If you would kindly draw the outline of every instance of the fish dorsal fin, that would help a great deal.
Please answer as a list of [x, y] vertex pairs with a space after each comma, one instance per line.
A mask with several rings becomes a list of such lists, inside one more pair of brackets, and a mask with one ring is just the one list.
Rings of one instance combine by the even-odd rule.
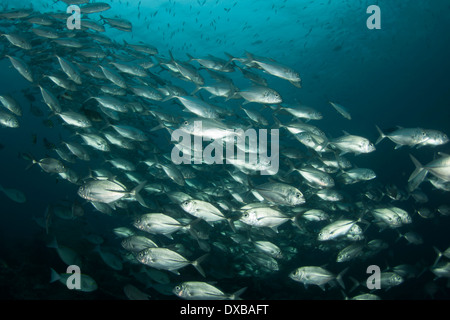
[[343, 130], [342, 130], [344, 134], [344, 135], [349, 136], [350, 135], [347, 131]]

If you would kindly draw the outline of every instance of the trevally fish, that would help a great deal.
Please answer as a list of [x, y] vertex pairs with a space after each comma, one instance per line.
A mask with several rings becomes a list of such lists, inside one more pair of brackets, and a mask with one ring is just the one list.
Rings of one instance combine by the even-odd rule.
[[301, 191], [294, 187], [283, 183], [270, 182], [255, 187], [252, 192], [258, 200], [263, 201], [267, 201], [276, 204], [290, 206], [294, 206], [299, 205], [304, 203], [305, 201], [304, 197]]
[[62, 173], [67, 171], [67, 169], [62, 162], [56, 159], [52, 158], [43, 158], [39, 160], [35, 160], [31, 155], [23, 155], [26, 159], [31, 161], [31, 162], [26, 169], [28, 169], [35, 164], [38, 164], [41, 168], [44, 171], [48, 173]]
[[144, 200], [139, 193], [147, 182], [145, 181], [140, 184], [129, 192], [124, 185], [116, 181], [104, 180], [93, 180], [87, 182], [79, 188], [78, 195], [83, 198], [90, 201], [106, 203], [112, 203], [123, 198], [129, 198], [134, 199], [139, 202], [142, 206], [147, 207]]
[[26, 197], [22, 191], [16, 189], [10, 188], [6, 188], [0, 185], [0, 191], [4, 193], [8, 198], [18, 203], [25, 203], [26, 201]]
[[206, 276], [204, 271], [200, 264], [207, 256], [208, 254], [202, 256], [194, 261], [190, 261], [178, 253], [169, 249], [165, 248], [161, 248], [148, 248], [143, 250], [137, 254], [136, 259], [141, 263], [160, 270], [167, 270], [179, 275], [178, 269], [182, 268], [188, 265], [194, 266], [199, 273], [204, 277]]
[[0, 95], [0, 102], [4, 107], [17, 116], [22, 116], [22, 110], [19, 104], [11, 95], [7, 94], [3, 95]]
[[26, 62], [19, 58], [8, 55], [4, 56], [8, 57], [11, 62], [13, 66], [24, 78], [30, 82], [34, 83], [34, 79], [31, 70]]
[[289, 220], [293, 221], [294, 218], [285, 215], [278, 210], [268, 207], [259, 207], [255, 208], [252, 208], [244, 211], [241, 216], [240, 221], [244, 222], [244, 223], [254, 227], [267, 227], [271, 228], [277, 232], [277, 227]]
[[128, 299], [131, 300], [149, 300], [150, 297], [151, 296], [141, 291], [132, 285], [130, 284], [129, 284], [124, 287], [124, 292]]
[[173, 240], [172, 233], [185, 229], [189, 228], [189, 226], [183, 224], [170, 216], [166, 215], [162, 213], [149, 213], [140, 216], [134, 220], [134, 226], [140, 230], [153, 234], [161, 234]]
[[346, 108], [339, 104], [329, 101], [329, 102], [338, 113], [339, 113], [345, 118], [349, 120], [353, 119], [352, 118], [349, 112]]
[[347, 153], [353, 153], [357, 155], [364, 153], [369, 153], [375, 151], [375, 146], [367, 139], [363, 137], [359, 136], [351, 135], [345, 132], [344, 131], [345, 135], [334, 139], [329, 142], [330, 145], [336, 148], [341, 151], [341, 156]]
[[80, 7], [82, 15], [83, 14], [87, 14], [103, 12], [108, 10], [112, 8], [111, 7], [108, 3], [101, 2], [91, 3], [85, 2], [85, 4], [84, 5]]
[[335, 275], [329, 271], [321, 267], [311, 266], [303, 266], [305, 267], [300, 267], [290, 273], [289, 277], [295, 281], [303, 283], [306, 288], [310, 285], [316, 285], [320, 287], [325, 292], [325, 284], [330, 283], [334, 281], [338, 282], [341, 287], [345, 290], [345, 285], [342, 279], [343, 275], [349, 268], [344, 269], [339, 275]]
[[279, 104], [283, 102], [282, 98], [280, 94], [274, 90], [268, 87], [258, 86], [254, 86], [243, 90], [240, 90], [235, 93], [235, 96], [241, 97], [245, 100], [244, 104], [252, 102], [264, 104]]
[[321, 229], [318, 235], [318, 241], [327, 241], [342, 237], [347, 236], [347, 234], [352, 233], [358, 235], [363, 238], [362, 231], [356, 223], [359, 221], [344, 219], [340, 219], [342, 220], [337, 220], [329, 224]]
[[13, 128], [17, 128], [20, 126], [19, 123], [18, 119], [12, 114], [6, 112], [0, 111], [0, 125], [2, 125], [4, 127]]
[[420, 128], [401, 128], [401, 127], [394, 131], [388, 134], [384, 134], [378, 126], [376, 126], [377, 130], [380, 135], [381, 136], [377, 139], [376, 144], [380, 143], [384, 138], [388, 138], [396, 144], [395, 149], [397, 149], [405, 145], [408, 146], [412, 146], [424, 144], [429, 138], [425, 130]]
[[255, 57], [251, 54], [247, 52], [248, 63], [252, 63], [258, 66], [263, 69], [267, 73], [280, 78], [287, 80], [292, 83], [295, 87], [301, 88], [301, 79], [299, 74], [291, 68], [281, 64], [274, 61], [263, 61]]
[[[93, 278], [88, 275], [84, 274], [80, 274], [80, 290], [83, 292], [92, 292], [97, 290], [98, 286], [96, 282]], [[73, 273], [63, 273], [59, 274], [53, 269], [51, 269], [51, 278], [50, 282], [60, 281], [62, 284], [66, 286], [68, 281], [71, 276], [73, 276]]]
[[247, 289], [246, 287], [239, 290], [232, 294], [226, 294], [219, 289], [212, 285], [205, 282], [193, 281], [187, 281], [189, 282], [184, 282], [174, 287], [173, 292], [174, 294], [183, 299], [190, 300], [238, 300], [241, 294]]
[[59, 56], [56, 56], [58, 60], [62, 70], [69, 78], [70, 79], [77, 84], [81, 85], [82, 83], [81, 75], [78, 69], [70, 62], [64, 58]]
[[409, 178], [407, 182], [414, 182], [414, 187], [411, 188], [411, 191], [415, 189], [425, 178], [428, 172], [432, 173], [436, 177], [446, 182], [450, 180], [450, 156], [443, 153], [438, 153], [441, 157], [434, 160], [424, 166], [414, 157], [410, 153], [410, 157], [416, 167], [415, 169]]

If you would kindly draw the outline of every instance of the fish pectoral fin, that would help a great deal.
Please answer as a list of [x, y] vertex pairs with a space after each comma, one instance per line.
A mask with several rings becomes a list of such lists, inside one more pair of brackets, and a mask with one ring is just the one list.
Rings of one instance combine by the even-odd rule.
[[163, 235], [172, 240], [173, 240], [173, 237], [171, 233], [165, 233], [161, 234]]
[[168, 269], [167, 271], [174, 273], [176, 275], [180, 275], [180, 272], [179, 274], [178, 269]]

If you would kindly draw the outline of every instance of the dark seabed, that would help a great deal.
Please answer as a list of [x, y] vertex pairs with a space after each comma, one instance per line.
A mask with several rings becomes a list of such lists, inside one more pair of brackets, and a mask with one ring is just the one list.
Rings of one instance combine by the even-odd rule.
[[[193, 281], [210, 283], [228, 295], [245, 287], [241, 300], [341, 300], [369, 292], [383, 300], [450, 299], [450, 166], [448, 137], [450, 130], [450, 25], [448, 1], [368, 1], [256, 0], [234, 1], [139, 0], [99, 2], [95, 12], [82, 15], [81, 30], [68, 30], [66, 7], [75, 1], [0, 0], [0, 97], [12, 97], [23, 111], [18, 116], [0, 98], [0, 186], [0, 254], [0, 300], [79, 300], [136, 299], [147, 294], [150, 300], [181, 300], [173, 291], [176, 286]], [[173, 164], [171, 133], [198, 118], [229, 129], [279, 130], [279, 169], [276, 175], [262, 175], [260, 167], [246, 168], [238, 164]], [[200, 263], [206, 277], [189, 264], [174, 271], [142, 263], [137, 259], [146, 249], [131, 251], [122, 244], [128, 236], [113, 231], [122, 227], [192, 261], [208, 254]], [[170, 237], [137, 229], [135, 220], [149, 213], [162, 213], [184, 226]], [[307, 266], [320, 267], [333, 275], [322, 287], [289, 277], [296, 269]], [[82, 283], [82, 290], [70, 290], [52, 275], [51, 268], [63, 277], [69, 264], [79, 265], [82, 274], [93, 282]], [[249, 204], [274, 210], [279, 215], [269, 227], [245, 222]], [[346, 153], [335, 141], [347, 133], [368, 140], [377, 149]], [[317, 238], [326, 226], [347, 218], [356, 227], [332, 240], [322, 241]], [[399, 283], [383, 282], [379, 291], [366, 288], [370, 265], [376, 265], [383, 274], [400, 277]], [[376, 125], [388, 136], [399, 131], [399, 127], [414, 129], [420, 137], [407, 136], [408, 142], [399, 149], [388, 137], [375, 144], [379, 136]], [[213, 224], [200, 214], [215, 215], [210, 206], [190, 213], [182, 205], [191, 198], [213, 205], [222, 216]], [[438, 174], [431, 168], [415, 186], [413, 155], [423, 166], [437, 159], [444, 159]], [[377, 178], [350, 183], [342, 178], [352, 168], [367, 168], [375, 171]], [[380, 8], [381, 29], [369, 29], [367, 8], [374, 3]], [[359, 255], [337, 263], [338, 252], [352, 244], [359, 245]], [[79, 188], [108, 180], [118, 191], [110, 186], [80, 197]], [[256, 241], [267, 241], [279, 248], [283, 257], [274, 257], [256, 246]], [[321, 115], [320, 119], [295, 116], [288, 111], [304, 106]], [[308, 221], [304, 212], [317, 208], [329, 215], [326, 221]], [[12, 63], [15, 58], [25, 63], [34, 78], [29, 82]], [[82, 138], [93, 133], [109, 147], [105, 152]], [[72, 154], [66, 143], [82, 146], [90, 160], [83, 160]], [[295, 203], [278, 183], [301, 192], [302, 203]], [[335, 201], [317, 196], [318, 191], [336, 190], [341, 197]], [[333, 108], [329, 101], [342, 105], [351, 115], [350, 121]], [[321, 186], [320, 173], [334, 180], [334, 186]], [[101, 107], [101, 99], [116, 98], [119, 105]], [[83, 127], [68, 122], [78, 116], [90, 124]], [[56, 76], [76, 89], [71, 90], [47, 77]], [[70, 63], [76, 76], [71, 76], [58, 57]], [[387, 209], [400, 208], [411, 221], [405, 222], [400, 215]], [[51, 168], [44, 169], [43, 162], [29, 165], [44, 158], [51, 158]], [[312, 169], [313, 180], [301, 175], [298, 169]], [[258, 113], [266, 122], [254, 120], [244, 109]], [[17, 118], [18, 128], [5, 125], [10, 116]], [[382, 219], [389, 215], [400, 224], [394, 226]], [[131, 131], [143, 133], [145, 139], [127, 136]], [[225, 89], [214, 97], [209, 86]], [[266, 85], [244, 76], [249, 71]], [[435, 130], [442, 141], [434, 141], [429, 130]], [[263, 99], [274, 98], [274, 89], [283, 102]], [[303, 124], [302, 134], [289, 131]], [[383, 244], [377, 251], [372, 244], [375, 239]], [[268, 135], [268, 149], [277, 147]], [[116, 202], [101, 197], [114, 193]], [[245, 93], [263, 88], [250, 98]], [[302, 80], [289, 82], [287, 74]], [[341, 159], [347, 159], [351, 166], [342, 166]], [[375, 210], [385, 210], [382, 217], [375, 215]], [[171, 259], [158, 257], [165, 266]], [[359, 147], [356, 140], [349, 143], [351, 148]], [[55, 164], [64, 163], [64, 169], [55, 169]], [[316, 148], [303, 141], [309, 137]], [[143, 186], [136, 195], [130, 191]], [[63, 118], [70, 110], [72, 119]], [[437, 265], [438, 250], [443, 253]], [[97, 170], [108, 170], [107, 177]]]

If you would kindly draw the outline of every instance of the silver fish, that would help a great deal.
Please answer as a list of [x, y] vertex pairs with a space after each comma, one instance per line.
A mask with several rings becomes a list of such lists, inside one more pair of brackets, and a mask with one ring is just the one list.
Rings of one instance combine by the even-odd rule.
[[207, 255], [205, 255], [194, 261], [190, 261], [178, 253], [169, 249], [165, 248], [161, 248], [149, 248], [145, 249], [137, 254], [136, 259], [140, 262], [151, 267], [161, 270], [167, 270], [172, 272], [178, 275], [179, 274], [178, 270], [188, 265], [194, 266], [201, 275], [205, 277], [205, 273], [200, 265], [201, 262], [205, 259]]
[[146, 185], [146, 180], [140, 184], [135, 188], [130, 191], [127, 190], [125, 186], [116, 181], [104, 180], [93, 180], [87, 182], [79, 188], [78, 193], [79, 196], [87, 200], [92, 201], [106, 203], [111, 203], [126, 197], [137, 200], [141, 205], [145, 207], [147, 206], [142, 198], [139, 193], [141, 189]]
[[28, 64], [23, 61], [22, 59], [15, 57], [13, 57], [9, 55], [4, 55], [9, 58], [13, 66], [24, 78], [30, 82], [34, 82], [33, 77], [31, 70], [28, 65]]
[[329, 102], [338, 113], [339, 113], [345, 118], [349, 120], [353, 119], [352, 118], [349, 112], [346, 108], [339, 104], [329, 101]]
[[193, 281], [187, 281], [189, 282], [184, 282], [174, 287], [173, 292], [174, 294], [183, 299], [190, 300], [238, 300], [240, 296], [246, 289], [245, 287], [241, 289], [232, 294], [226, 294], [222, 291], [212, 285], [205, 282]]

